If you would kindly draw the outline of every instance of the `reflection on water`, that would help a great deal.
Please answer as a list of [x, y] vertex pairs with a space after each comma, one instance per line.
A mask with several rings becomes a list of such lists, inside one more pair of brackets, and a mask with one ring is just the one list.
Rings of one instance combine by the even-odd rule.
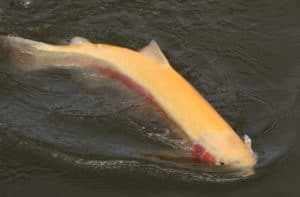
[[[247, 187], [265, 188], [269, 191], [284, 191], [291, 195], [296, 193], [295, 167], [300, 161], [296, 141], [298, 136], [296, 134], [297, 123], [295, 114], [299, 111], [299, 54], [299, 32], [297, 2], [241, 1], [125, 1], [80, 1], [2, 0], [0, 4], [0, 34], [11, 34], [51, 43], [67, 43], [72, 37], [77, 35], [89, 38], [93, 41], [113, 44], [136, 49], [140, 48], [152, 39], [157, 40], [169, 59], [171, 64], [203, 94], [231, 124], [241, 136], [246, 134], [251, 137], [258, 161], [254, 176], [247, 176], [253, 173], [231, 169], [221, 169], [195, 164], [189, 160], [183, 147], [185, 142], [168, 132], [167, 125], [143, 99], [129, 91], [124, 91], [122, 86], [106, 80], [95, 81], [100, 86], [90, 87], [83, 86], [85, 78], [77, 77], [72, 71], [58, 69], [26, 74], [17, 72], [12, 66], [0, 61], [0, 186], [6, 186], [8, 194], [15, 191], [12, 187], [13, 183], [20, 185], [29, 193], [42, 177], [46, 177], [42, 182], [52, 189], [53, 194], [62, 193], [60, 188], [72, 188], [70, 195], [88, 194], [97, 195], [91, 188], [85, 188], [92, 183], [78, 184], [72, 178], [78, 174], [88, 172], [83, 179], [98, 182], [104, 177], [112, 185], [117, 178], [124, 183], [136, 176], [135, 184], [140, 184], [142, 188], [135, 188], [142, 194], [147, 185], [155, 185], [150, 191], [165, 191], [164, 180], [178, 187], [167, 195], [186, 195], [189, 191], [181, 184], [199, 182], [228, 182], [247, 179], [250, 183], [239, 191], [233, 186], [235, 196], [250, 196], [261, 194]], [[221, 188], [219, 192], [210, 187], [201, 187], [202, 194], [232, 196], [227, 188]], [[61, 180], [72, 179], [71, 184], [55, 184]], [[188, 188], [198, 194], [199, 184]], [[21, 183], [23, 179], [31, 179], [28, 186]], [[131, 192], [124, 186], [124, 195], [130, 196]], [[286, 183], [279, 182], [285, 177]], [[281, 188], [273, 188], [277, 183]], [[110, 193], [115, 191], [111, 185]], [[152, 184], [158, 180], [161, 184]], [[91, 77], [89, 72], [86, 77]]]

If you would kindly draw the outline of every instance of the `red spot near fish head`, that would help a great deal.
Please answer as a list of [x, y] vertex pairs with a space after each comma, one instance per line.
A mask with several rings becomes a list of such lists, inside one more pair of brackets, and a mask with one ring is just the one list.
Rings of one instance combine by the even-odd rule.
[[215, 157], [208, 152], [204, 147], [199, 144], [194, 144], [191, 148], [191, 152], [193, 159], [197, 162], [202, 162], [211, 164], [215, 164], [216, 162], [216, 161]]

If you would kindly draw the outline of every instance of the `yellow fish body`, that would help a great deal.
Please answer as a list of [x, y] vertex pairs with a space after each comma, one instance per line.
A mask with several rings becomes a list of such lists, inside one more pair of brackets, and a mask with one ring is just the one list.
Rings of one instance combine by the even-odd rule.
[[140, 51], [136, 51], [125, 48], [103, 44], [94, 44], [85, 39], [79, 37], [72, 39], [71, 45], [64, 45], [58, 46], [29, 40], [17, 37], [4, 36], [0, 36], [0, 49], [1, 53], [25, 70], [31, 70], [47, 68], [49, 66], [72, 66], [90, 68], [96, 70], [120, 81], [146, 97], [156, 105], [158, 105], [169, 118], [183, 131], [183, 135], [191, 142], [191, 154], [195, 159], [215, 164], [224, 164], [229, 166], [242, 167], [253, 167], [256, 162], [256, 158], [251, 149], [240, 138], [229, 125], [203, 97], [178, 73], [173, 69], [154, 40], [147, 46]]

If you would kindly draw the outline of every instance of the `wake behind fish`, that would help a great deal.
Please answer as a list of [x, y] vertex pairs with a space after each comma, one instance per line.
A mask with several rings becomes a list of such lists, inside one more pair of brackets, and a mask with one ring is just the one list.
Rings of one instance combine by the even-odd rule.
[[159, 179], [162, 180], [169, 180], [169, 179], [191, 183], [208, 182], [223, 183], [236, 181], [240, 181], [246, 179], [254, 173], [252, 169], [247, 171], [243, 170], [218, 168], [210, 166], [189, 164], [178, 161], [176, 163], [167, 161], [150, 159], [141, 157], [122, 159], [118, 158], [112, 159], [102, 159], [98, 156], [84, 155], [73, 152], [60, 149], [54, 145], [47, 144], [21, 136], [6, 134], [1, 130], [0, 137], [1, 156], [0, 159], [2, 166], [7, 154], [1, 154], [5, 149], [2, 147], [13, 147], [13, 152], [21, 153], [27, 157], [37, 161], [41, 160], [45, 160], [47, 164], [42, 164], [38, 162], [35, 167], [31, 167], [32, 170], [45, 167], [50, 163], [52, 167], [54, 166], [58, 166], [63, 169], [67, 169], [71, 166], [73, 170], [75, 169], [92, 171], [95, 174], [108, 173], [118, 175], [136, 176], [141, 175]]

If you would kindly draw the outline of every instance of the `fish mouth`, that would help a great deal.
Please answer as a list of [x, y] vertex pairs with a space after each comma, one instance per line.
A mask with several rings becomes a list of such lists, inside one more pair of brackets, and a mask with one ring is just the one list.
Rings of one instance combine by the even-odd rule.
[[193, 144], [191, 148], [191, 153], [192, 157], [195, 162], [211, 164], [211, 165], [215, 165], [217, 162], [216, 158], [201, 145], [199, 144]]
[[252, 168], [256, 163], [257, 157], [251, 146], [251, 140], [248, 136], [244, 136], [244, 142], [246, 146], [247, 150], [247, 154], [244, 154], [240, 155], [240, 158], [232, 158], [225, 160], [225, 158], [220, 158], [213, 154], [205, 148], [206, 147], [202, 145], [198, 143], [196, 143], [192, 144], [190, 148], [190, 153], [193, 160], [197, 163], [209, 164], [210, 165], [225, 166], [236, 168]]

